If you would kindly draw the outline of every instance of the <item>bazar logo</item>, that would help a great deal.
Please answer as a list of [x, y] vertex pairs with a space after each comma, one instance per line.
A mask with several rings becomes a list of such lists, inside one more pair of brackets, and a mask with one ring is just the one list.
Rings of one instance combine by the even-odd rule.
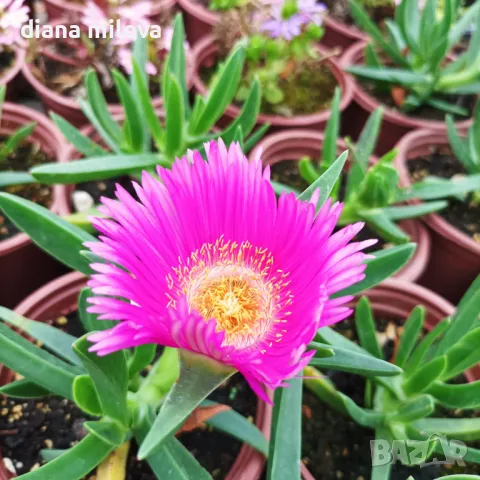
[[[464, 459], [468, 449], [465, 443], [457, 440], [448, 440], [446, 436], [442, 434], [433, 434], [426, 440], [396, 440], [390, 441], [383, 439], [378, 439], [370, 441], [370, 445], [372, 460], [372, 466], [376, 467], [399, 462], [404, 465], [417, 465], [421, 467], [432, 465], [453, 465], [456, 463], [461, 466], [466, 466]], [[442, 458], [437, 458], [434, 454], [444, 453]]]

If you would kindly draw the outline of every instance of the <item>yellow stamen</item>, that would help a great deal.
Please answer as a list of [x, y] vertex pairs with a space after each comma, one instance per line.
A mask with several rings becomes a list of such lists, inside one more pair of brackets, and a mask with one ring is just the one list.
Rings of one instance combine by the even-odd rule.
[[[175, 308], [175, 298], [179, 295], [186, 295], [190, 308], [198, 311], [206, 321], [216, 318], [217, 330], [225, 332], [225, 344], [241, 347], [251, 346], [270, 331], [273, 323], [283, 322], [279, 315], [285, 316], [281, 309], [292, 303], [291, 291], [281, 294], [288, 283], [289, 273], [273, 268], [274, 262], [272, 254], [265, 248], [254, 247], [248, 240], [241, 243], [226, 241], [221, 236], [216, 242], [203, 244], [201, 248], [194, 252], [183, 263], [179, 258], [179, 266], [172, 268], [173, 274], [167, 275], [166, 282], [171, 292], [167, 294], [168, 306]], [[282, 331], [275, 331], [272, 336], [272, 340], [281, 341]]]

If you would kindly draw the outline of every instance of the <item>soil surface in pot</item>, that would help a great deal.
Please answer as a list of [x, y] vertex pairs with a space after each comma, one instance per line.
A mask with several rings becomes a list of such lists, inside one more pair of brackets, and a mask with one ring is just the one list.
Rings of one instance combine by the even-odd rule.
[[132, 183], [132, 179], [127, 176], [118, 177], [118, 178], [95, 181], [91, 181], [77, 184], [75, 187], [75, 191], [79, 191], [86, 192], [92, 199], [95, 205], [99, 204], [101, 197], [105, 197], [113, 199], [116, 199], [115, 193], [117, 184], [121, 185], [122, 187], [136, 199], [138, 199]]
[[[369, 479], [371, 474], [371, 463], [370, 440], [374, 440], [374, 432], [358, 425], [352, 420], [332, 411], [321, 402], [316, 395], [304, 388], [302, 416], [303, 437], [302, 448], [302, 459], [316, 480], [332, 480], [337, 479], [350, 480]], [[406, 467], [397, 462], [392, 469], [391, 480], [405, 480], [410, 474], [417, 480], [432, 480], [444, 475], [458, 473], [471, 474], [480, 472], [480, 466], [468, 464], [466, 467], [445, 465], [434, 465], [422, 467]], [[328, 377], [342, 393], [346, 394], [358, 404], [363, 406], [365, 397], [365, 381], [361, 376], [338, 372], [327, 372]], [[383, 348], [386, 359], [391, 359], [394, 353], [396, 340], [403, 330], [402, 321], [392, 318], [377, 318], [376, 322], [378, 339]], [[335, 329], [351, 340], [357, 341], [357, 335], [353, 318], [349, 318], [335, 325]], [[453, 418], [464, 417], [473, 417], [477, 415], [473, 410], [460, 412], [456, 410], [437, 408], [436, 416]], [[454, 380], [455, 383], [466, 383], [464, 376]], [[478, 448], [478, 444], [469, 445]]]
[[3, 50], [0, 54], [0, 76], [2, 76], [11, 68], [13, 64], [15, 59], [15, 55], [13, 51], [7, 50]]
[[[2, 171], [27, 171], [34, 166], [49, 162], [53, 162], [56, 160], [47, 156], [41, 149], [38, 143], [23, 142], [14, 153], [10, 154], [4, 161], [0, 162], [0, 177]], [[27, 199], [47, 208], [51, 206], [53, 192], [51, 187], [38, 184], [28, 184], [26, 185], [17, 185], [0, 188], [0, 191], [4, 191]], [[7, 239], [18, 233], [19, 229], [13, 224], [5, 214], [0, 209], [0, 241]], [[0, 146], [8, 139], [0, 138]]]
[[[466, 174], [464, 167], [455, 157], [449, 148], [433, 148], [431, 153], [426, 155], [409, 160], [407, 164], [412, 182], [418, 182], [423, 180], [428, 176], [435, 176], [448, 179]], [[474, 201], [473, 194], [467, 194], [465, 201], [451, 198], [450, 197], [448, 207], [436, 213], [456, 228], [473, 238], [476, 242], [480, 243], [480, 203]]]
[[[400, 110], [391, 93], [390, 90], [379, 90], [374, 82], [357, 78], [364, 90], [382, 104], [391, 109], [397, 110], [400, 113], [415, 119], [419, 119], [444, 122], [445, 118], [445, 112], [427, 105], [423, 105], [411, 112], [405, 112]], [[437, 98], [462, 108], [466, 108], [468, 112], [468, 116], [457, 115], [453, 115], [454, 119], [458, 121], [466, 120], [471, 117], [477, 100], [476, 96], [472, 95], [442, 95]]]
[[[283, 101], [275, 105], [262, 99], [261, 114], [279, 115], [285, 117], [291, 117], [297, 115], [305, 115], [317, 113], [330, 107], [337, 81], [331, 70], [320, 59], [304, 62], [300, 65], [292, 63], [291, 68], [279, 79], [278, 86], [284, 95]], [[210, 67], [201, 67], [199, 74], [205, 85], [210, 85], [218, 70], [218, 63]], [[234, 102], [237, 106], [242, 107], [242, 102]]]
[[[350, 13], [350, 9], [348, 0], [323, 0], [327, 8], [330, 16], [342, 23], [350, 25], [354, 25], [354, 21]], [[374, 4], [374, 6], [364, 6], [372, 19], [377, 23], [382, 21], [387, 18], [391, 18], [394, 16], [395, 4], [393, 0], [375, 0], [372, 2], [361, 2], [366, 3]]]
[[[119, 104], [120, 100], [112, 77], [108, 72], [115, 68], [121, 71], [126, 75], [118, 60], [112, 48], [96, 47], [97, 59], [88, 59], [86, 48], [79, 40], [73, 39], [66, 40], [60, 39], [43, 47], [45, 54], [40, 51], [31, 52], [29, 56], [34, 59], [30, 64], [31, 70], [36, 79], [51, 90], [63, 96], [73, 99], [86, 98], [86, 90], [84, 84], [84, 77], [89, 68], [94, 67], [96, 71], [106, 100], [108, 104]], [[149, 88], [151, 96], [159, 96], [160, 90], [159, 75], [150, 76]], [[101, 41], [93, 39], [97, 44]]]
[[[87, 433], [83, 426], [84, 421], [93, 419], [74, 405], [71, 401], [56, 397], [41, 398], [32, 400], [16, 399], [0, 396], [0, 449], [7, 465], [13, 465], [17, 474], [23, 474], [39, 467], [43, 463], [40, 451], [44, 449], [66, 449], [74, 445], [84, 437]], [[179, 439], [185, 446], [210, 473], [214, 479], [223, 480], [235, 461], [243, 443], [210, 427], [206, 426], [189, 432], [182, 433]], [[209, 399], [229, 406], [254, 422], [257, 406], [257, 398], [241, 375], [237, 374], [210, 395]], [[137, 446], [132, 442], [127, 462], [128, 467], [127, 480], [157, 480], [146, 462], [140, 462], [136, 460]], [[59, 316], [49, 323], [77, 337], [84, 334], [77, 311]], [[94, 480], [95, 476], [89, 476], [87, 480]]]

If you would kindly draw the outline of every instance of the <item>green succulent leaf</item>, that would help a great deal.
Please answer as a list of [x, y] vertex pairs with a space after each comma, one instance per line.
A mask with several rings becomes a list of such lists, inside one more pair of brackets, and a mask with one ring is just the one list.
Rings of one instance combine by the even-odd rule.
[[316, 190], [320, 188], [320, 197], [317, 205], [317, 209], [321, 207], [329, 197], [339, 178], [346, 162], [349, 153], [345, 150], [337, 159], [326, 171], [299, 196], [299, 200], [308, 201]]
[[385, 420], [385, 414], [382, 412], [377, 412], [359, 407], [356, 403], [347, 396], [341, 393], [339, 394], [343, 401], [346, 409], [348, 413], [355, 421], [357, 423], [362, 426], [374, 429], [383, 425]]
[[30, 320], [9, 309], [0, 306], [0, 319], [9, 324], [20, 329], [25, 333], [34, 338], [40, 341], [51, 351], [74, 365], [81, 365], [79, 358], [73, 353], [72, 346], [76, 338], [68, 334], [57, 328], [46, 323]]
[[288, 480], [300, 478], [301, 417], [302, 395], [302, 379], [295, 378], [288, 381], [289, 387], [276, 389], [274, 399], [274, 403], [268, 465], [267, 476], [267, 480]]
[[360, 345], [372, 355], [379, 359], [384, 359], [383, 353], [377, 339], [375, 325], [372, 311], [370, 303], [367, 297], [362, 297], [358, 302], [355, 311], [355, 323]]
[[428, 391], [430, 386], [439, 378], [445, 370], [447, 363], [446, 357], [441, 356], [434, 359], [422, 366], [403, 383], [403, 389], [406, 394], [410, 396], [420, 393]]
[[135, 347], [133, 355], [128, 362], [128, 372], [129, 378], [131, 378], [142, 371], [145, 368], [152, 363], [155, 357], [157, 346], [156, 344], [146, 344], [136, 347]]
[[480, 408], [480, 380], [471, 383], [461, 384], [448, 384], [436, 381], [426, 391], [435, 398], [436, 402], [445, 407], [455, 409], [476, 409]]
[[396, 366], [367, 354], [358, 353], [341, 347], [331, 346], [335, 356], [319, 358], [315, 357], [310, 361], [309, 365], [320, 368], [332, 370], [337, 370], [369, 376], [392, 376], [400, 374], [402, 370]]
[[182, 351], [182, 358], [180, 376], [163, 403], [153, 426], [140, 447], [138, 457], [143, 460], [158, 450], [167, 437], [176, 431], [194, 409], [216, 388], [237, 371], [202, 355], [193, 354]]
[[418, 306], [413, 309], [405, 323], [404, 329], [400, 339], [399, 348], [395, 358], [395, 364], [403, 368], [407, 362], [415, 346], [419, 339], [424, 324], [426, 311], [424, 307]]
[[125, 111], [126, 118], [124, 126], [130, 146], [132, 152], [140, 152], [143, 150], [145, 138], [145, 133], [143, 121], [143, 116], [135, 97], [127, 80], [119, 71], [113, 69], [112, 74], [116, 88]]
[[0, 193], [0, 207], [19, 229], [26, 233], [34, 243], [66, 265], [85, 274], [90, 274], [90, 268], [87, 260], [79, 253], [85, 242], [95, 241], [95, 238], [81, 229], [70, 224], [45, 208], [30, 201], [17, 196], [6, 193]]
[[450, 438], [463, 441], [472, 441], [480, 439], [480, 418], [438, 418], [430, 417], [417, 420], [412, 423], [412, 427], [427, 437], [431, 434], [443, 434]]
[[333, 295], [333, 298], [349, 295], [356, 295], [378, 284], [398, 271], [407, 263], [413, 254], [416, 248], [416, 244], [412, 243], [408, 243], [396, 247], [374, 252], [373, 254], [375, 258], [369, 259], [364, 262], [367, 266], [365, 273], [365, 279]]
[[446, 368], [440, 379], [444, 381], [453, 378], [462, 373], [466, 370], [476, 365], [480, 360], [480, 350], [478, 346], [480, 342], [480, 327], [477, 327], [468, 333], [445, 352], [447, 360]]
[[154, 169], [157, 165], [170, 166], [170, 164], [162, 154], [144, 153], [146, 154], [118, 155], [105, 155], [98, 157], [74, 161], [67, 163], [52, 163], [41, 165], [32, 169], [30, 173], [41, 183], [46, 184], [73, 184], [95, 180], [102, 180], [141, 172], [143, 170]]
[[414, 398], [403, 405], [395, 412], [388, 415], [388, 422], [399, 422], [404, 423], [427, 417], [433, 413], [435, 408], [435, 402], [433, 397], [429, 395], [421, 395], [415, 398]]
[[[206, 421], [207, 425], [211, 426], [216, 430], [221, 431], [251, 446], [268, 457], [268, 442], [260, 430], [245, 417], [234, 410], [228, 410], [217, 414]], [[216, 405], [216, 403], [206, 400], [202, 402], [202, 406], [209, 406]]]
[[69, 399], [73, 400], [72, 388], [73, 382], [78, 371], [75, 367], [65, 362], [43, 350], [21, 336], [0, 322], [0, 363], [2, 363], [12, 370], [22, 375], [28, 380], [33, 381], [45, 389]]
[[95, 387], [90, 376], [86, 375], [80, 375], [75, 378], [73, 385], [73, 395], [75, 404], [85, 412], [93, 416], [101, 416], [103, 412]]
[[100, 404], [105, 415], [119, 422], [120, 424], [127, 425], [129, 420], [129, 414], [127, 406], [128, 372], [125, 351], [118, 351], [105, 356], [98, 356], [96, 353], [88, 351], [91, 344], [85, 336], [75, 342], [73, 346], [74, 351], [81, 360], [85, 368], [92, 380], [96, 390]]
[[38, 398], [47, 396], [51, 394], [51, 392], [45, 388], [36, 384], [29, 380], [23, 379], [14, 381], [5, 385], [0, 388], [0, 393], [7, 396], [17, 398]]
[[452, 319], [452, 323], [450, 327], [443, 337], [439, 344], [438, 354], [444, 353], [464, 337], [478, 321], [480, 309], [480, 276], [478, 276], [466, 293], [459, 304], [456, 312]]
[[451, 322], [450, 318], [446, 318], [437, 324], [432, 331], [425, 335], [413, 352], [405, 368], [406, 374], [408, 376], [415, 372], [428, 358], [430, 352], [431, 352], [435, 342], [439, 339], [450, 326]]
[[104, 441], [95, 435], [89, 434], [76, 445], [61, 455], [53, 459], [43, 466], [36, 470], [20, 476], [18, 480], [31, 480], [60, 479], [79, 480], [92, 472], [107, 456], [114, 448], [112, 445]]

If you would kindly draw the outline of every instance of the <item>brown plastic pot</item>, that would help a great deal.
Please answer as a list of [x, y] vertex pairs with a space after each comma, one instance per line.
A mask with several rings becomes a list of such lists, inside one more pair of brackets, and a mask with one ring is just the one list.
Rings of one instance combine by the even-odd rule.
[[[11, 307], [39, 286], [65, 272], [66, 269], [32, 243], [28, 236], [23, 233], [19, 233], [9, 238], [0, 242], [0, 305]], [[40, 144], [42, 150], [51, 157], [63, 162], [65, 151], [65, 143], [60, 133], [50, 121], [38, 112], [26, 107], [6, 102], [3, 108], [0, 135], [8, 135], [29, 122], [36, 121], [37, 125], [29, 139]], [[53, 186], [53, 198], [50, 210], [58, 214], [65, 214], [68, 208], [64, 200], [65, 196], [65, 186]]]
[[186, 36], [188, 41], [192, 44], [194, 44], [207, 35], [211, 35], [213, 32], [214, 26], [218, 24], [221, 17], [219, 13], [210, 10], [194, 0], [177, 0], [182, 10], [183, 14]]
[[[49, 88], [36, 78], [32, 70], [32, 61], [27, 60], [22, 67], [22, 72], [28, 83], [32, 86], [39, 96], [46, 109], [50, 110], [61, 116], [77, 127], [87, 124], [88, 122], [79, 105], [77, 99], [60, 94]], [[188, 51], [186, 56], [187, 68], [187, 86], [190, 90], [192, 84], [193, 62]], [[118, 104], [109, 104], [108, 109], [112, 115], [122, 114], [124, 110], [122, 105]], [[152, 99], [152, 103], [155, 109], [163, 109], [163, 99], [160, 95]], [[70, 20], [58, 19], [48, 25], [66, 25], [71, 24]]]
[[15, 88], [15, 84], [17, 83], [18, 77], [26, 58], [26, 49], [19, 47], [14, 47], [13, 51], [15, 56], [13, 63], [10, 69], [3, 73], [3, 74], [0, 78], [0, 85], [8, 85], [7, 94], [10, 96]]
[[[66, 0], [45, 0], [45, 7], [50, 21], [67, 16], [75, 16], [79, 18], [83, 12], [84, 6], [74, 2]], [[173, 8], [175, 4], [175, 0], [154, 0], [152, 10], [149, 17], [153, 19]]]
[[328, 14], [324, 22], [325, 33], [321, 40], [322, 44], [330, 48], [341, 48], [343, 52], [355, 43], [359, 41], [366, 41], [368, 38], [366, 34], [353, 25], [348, 25], [337, 20]]
[[[281, 161], [290, 160], [299, 160], [303, 157], [319, 158], [321, 153], [324, 139], [324, 134], [311, 130], [291, 130], [279, 132], [266, 136], [252, 151], [249, 158], [253, 158], [261, 152], [261, 157], [264, 165], [271, 165]], [[410, 262], [401, 269], [394, 277], [401, 279], [414, 282], [421, 276], [429, 261], [431, 247], [430, 236], [425, 228], [419, 220], [410, 219], [400, 222], [402, 227], [416, 244], [417, 248]], [[338, 154], [348, 149], [344, 141], [340, 139], [337, 143], [337, 150]], [[372, 158], [373, 163], [377, 159]]]
[[[440, 121], [423, 119], [417, 116], [404, 114], [396, 110], [383, 105], [384, 109], [383, 121], [376, 149], [377, 154], [382, 155], [392, 149], [403, 136], [413, 130], [423, 128], [442, 132], [446, 132], [446, 126], [444, 121]], [[375, 110], [382, 105], [378, 100], [364, 90], [358, 81], [353, 80], [354, 100], [351, 104], [344, 117], [348, 119], [345, 125], [348, 134], [355, 138], [357, 138], [370, 114]], [[354, 65], [363, 64], [364, 60], [364, 52], [367, 42], [358, 42], [349, 48], [342, 57], [340, 61], [341, 66], [344, 68]], [[473, 122], [470, 118], [456, 123], [458, 128], [466, 128]]]
[[[406, 319], [413, 308], [418, 305], [423, 305], [426, 310], [426, 319], [425, 326], [427, 330], [430, 330], [444, 318], [453, 314], [455, 310], [454, 306], [436, 293], [412, 283], [397, 279], [386, 279], [381, 285], [380, 285], [368, 291], [366, 295], [371, 302], [374, 315], [379, 318], [384, 317], [402, 318]], [[476, 366], [465, 374], [468, 381], [472, 382], [480, 379], [480, 367]], [[302, 471], [302, 476], [304, 480], [316, 480], [304, 465]]]
[[[71, 272], [52, 281], [37, 290], [22, 301], [15, 309], [17, 313], [31, 319], [39, 321], [46, 321], [51, 320], [60, 315], [67, 315], [76, 309], [78, 296], [81, 290], [86, 284], [86, 277], [78, 272]], [[259, 479], [265, 465], [265, 457], [249, 446], [244, 443], [232, 467], [225, 480], [255, 480]], [[267, 438], [270, 432], [272, 407], [258, 398], [255, 423]], [[13, 381], [15, 374], [4, 366], [0, 364], [0, 386]], [[0, 451], [0, 480], [7, 480], [14, 477], [8, 473], [2, 460]]]
[[[311, 127], [322, 129], [325, 125], [330, 115], [330, 110], [326, 109], [317, 113], [305, 115], [297, 115], [290, 117], [286, 117], [278, 115], [259, 114], [257, 118], [257, 125], [262, 125], [267, 123], [271, 125], [270, 131], [288, 128], [294, 128]], [[220, 47], [217, 39], [213, 36], [206, 36], [195, 45], [192, 53], [195, 63], [193, 82], [194, 88], [200, 94], [205, 95], [208, 89], [200, 77], [199, 72], [200, 68], [205, 65], [214, 63]], [[340, 110], [343, 111], [348, 107], [352, 100], [353, 96], [353, 83], [351, 77], [344, 74], [340, 67], [335, 60], [330, 58], [324, 61], [335, 77], [341, 89], [342, 93], [340, 105]], [[242, 109], [234, 105], [229, 105], [225, 112], [224, 117], [220, 123], [227, 123], [238, 117]]]
[[[431, 289], [456, 304], [473, 281], [480, 272], [480, 244], [469, 236], [453, 226], [436, 213], [423, 217], [423, 221], [427, 224], [432, 236], [432, 252], [431, 259], [424, 273], [419, 280], [421, 284]], [[421, 155], [428, 154], [433, 146], [449, 147], [448, 136], [444, 133], [425, 130], [420, 130], [411, 133], [404, 137], [397, 145], [398, 151], [396, 162], [402, 187], [408, 187], [411, 183], [407, 166], [408, 161]], [[410, 203], [420, 203], [417, 199]]]

